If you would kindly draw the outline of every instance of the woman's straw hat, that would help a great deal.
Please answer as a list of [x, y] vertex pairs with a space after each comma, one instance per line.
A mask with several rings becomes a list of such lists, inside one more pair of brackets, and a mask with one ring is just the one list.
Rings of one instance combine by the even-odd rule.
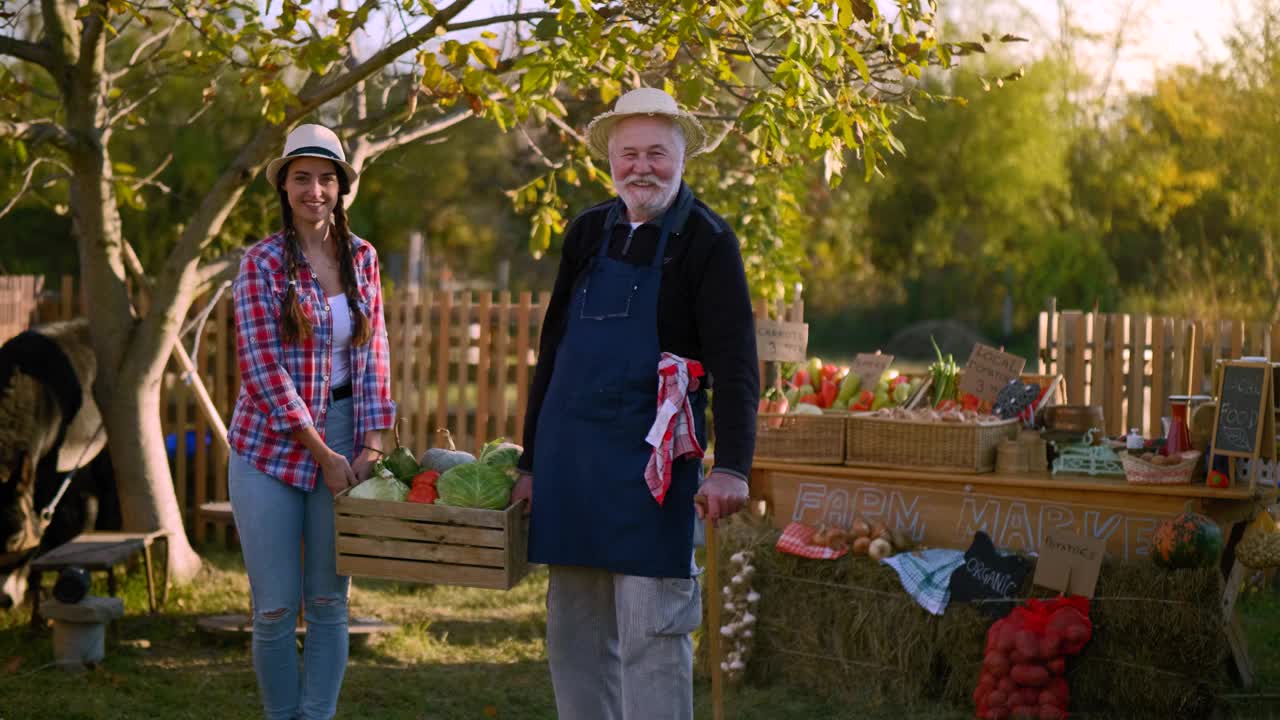
[[314, 157], [331, 160], [341, 167], [349, 183], [354, 183], [358, 176], [356, 170], [346, 162], [345, 155], [340, 140], [333, 131], [323, 126], [314, 124], [305, 124], [297, 127], [287, 137], [283, 156], [273, 160], [267, 166], [265, 176], [268, 182], [274, 187], [278, 184], [277, 174], [286, 163], [298, 157]]

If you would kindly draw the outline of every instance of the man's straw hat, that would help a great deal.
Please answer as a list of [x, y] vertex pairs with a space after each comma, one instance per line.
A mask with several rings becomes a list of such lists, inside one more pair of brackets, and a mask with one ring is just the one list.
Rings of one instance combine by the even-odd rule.
[[675, 100], [664, 91], [653, 88], [639, 88], [625, 94], [618, 99], [613, 110], [602, 114], [593, 119], [587, 129], [588, 146], [592, 153], [601, 158], [608, 158], [608, 137], [615, 125], [622, 120], [634, 116], [666, 116], [682, 128], [686, 144], [685, 151], [686, 157], [694, 155], [704, 149], [706, 142], [706, 133], [699, 121], [692, 115], [679, 107]]

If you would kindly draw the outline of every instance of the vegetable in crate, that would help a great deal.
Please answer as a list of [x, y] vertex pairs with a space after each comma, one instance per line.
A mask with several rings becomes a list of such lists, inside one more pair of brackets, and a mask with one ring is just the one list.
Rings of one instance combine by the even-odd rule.
[[1192, 504], [1188, 503], [1184, 511], [1178, 515], [1160, 522], [1152, 534], [1151, 553], [1156, 564], [1167, 569], [1207, 568], [1217, 564], [1223, 549], [1223, 536], [1219, 527], [1212, 519], [1192, 511]]
[[406, 498], [407, 501], [425, 504], [434, 504], [438, 498], [438, 492], [435, 484], [440, 475], [438, 471], [424, 471], [413, 478], [412, 486]]
[[411, 451], [401, 445], [398, 431], [399, 421], [397, 421], [394, 430], [397, 447], [382, 459], [383, 464], [395, 477], [405, 481], [409, 480], [419, 472], [420, 468]]
[[521, 446], [514, 443], [506, 442], [504, 438], [498, 438], [485, 444], [482, 448], [477, 460], [478, 462], [498, 468], [514, 477], [516, 466], [523, 451]]
[[505, 509], [510, 503], [511, 490], [514, 484], [513, 479], [501, 469], [484, 463], [473, 462], [455, 466], [445, 471], [436, 482], [436, 487], [439, 494], [437, 504], [450, 506], [498, 510]]
[[442, 428], [436, 433], [443, 433], [448, 444], [448, 448], [433, 448], [426, 450], [418, 460], [422, 470], [435, 470], [442, 473], [458, 465], [475, 462], [476, 457], [467, 452], [457, 450], [449, 431]]
[[388, 469], [384, 467], [379, 474], [373, 475], [353, 488], [349, 493], [349, 497], [362, 499], [404, 502], [409, 492], [409, 487], [392, 475]]

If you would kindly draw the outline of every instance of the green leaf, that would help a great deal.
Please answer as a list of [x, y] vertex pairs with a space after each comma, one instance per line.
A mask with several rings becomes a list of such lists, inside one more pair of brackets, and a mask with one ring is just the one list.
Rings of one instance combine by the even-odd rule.
[[850, 48], [847, 53], [855, 65], [864, 83], [871, 83], [871, 78], [869, 68], [862, 54], [856, 50]]

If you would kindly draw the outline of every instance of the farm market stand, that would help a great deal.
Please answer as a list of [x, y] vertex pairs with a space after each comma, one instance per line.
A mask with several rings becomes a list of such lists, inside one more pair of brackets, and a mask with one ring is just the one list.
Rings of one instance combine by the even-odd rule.
[[1121, 561], [1148, 559], [1152, 535], [1159, 521], [1182, 510], [1188, 502], [1226, 528], [1249, 519], [1257, 507], [1249, 488], [1212, 489], [1203, 485], [1140, 485], [1109, 477], [1039, 473], [968, 475], [917, 470], [793, 464], [756, 460], [751, 478], [752, 496], [767, 502], [779, 529], [791, 522], [848, 527], [854, 514], [904, 532], [918, 545], [966, 549], [979, 529], [989, 535], [1001, 549], [1029, 554], [1037, 552], [1045, 535], [1062, 528], [1105, 541], [1108, 554]]

